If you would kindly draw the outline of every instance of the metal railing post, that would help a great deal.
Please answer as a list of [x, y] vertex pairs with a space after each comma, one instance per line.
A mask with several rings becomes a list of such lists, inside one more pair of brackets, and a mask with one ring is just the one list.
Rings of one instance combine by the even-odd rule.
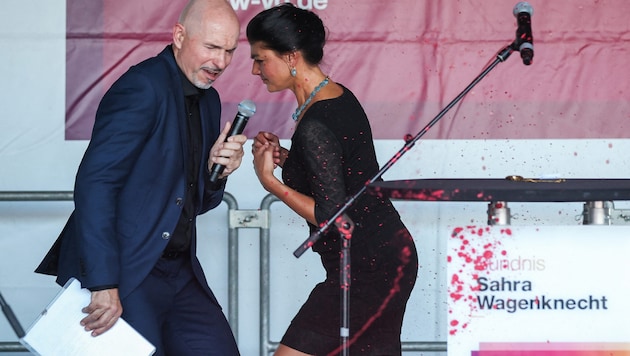
[[[260, 356], [266, 356], [277, 348], [278, 344], [271, 342], [270, 337], [270, 227], [270, 222], [266, 227], [260, 229], [260, 292]], [[280, 200], [272, 194], [268, 194], [261, 203], [260, 208], [264, 211], [268, 211], [272, 203]]]

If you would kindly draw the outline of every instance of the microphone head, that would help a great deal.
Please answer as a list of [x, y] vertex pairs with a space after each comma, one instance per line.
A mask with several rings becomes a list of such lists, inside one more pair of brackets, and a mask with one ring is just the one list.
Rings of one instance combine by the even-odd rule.
[[246, 99], [248, 100], [244, 100], [238, 104], [238, 112], [244, 116], [246, 117], [250, 117], [255, 114], [256, 110], [256, 106], [254, 102], [250, 100]]
[[513, 13], [515, 17], [518, 17], [518, 14], [523, 13], [527, 13], [531, 16], [533, 16], [533, 7], [527, 2], [522, 1], [522, 2], [517, 3], [513, 9]]

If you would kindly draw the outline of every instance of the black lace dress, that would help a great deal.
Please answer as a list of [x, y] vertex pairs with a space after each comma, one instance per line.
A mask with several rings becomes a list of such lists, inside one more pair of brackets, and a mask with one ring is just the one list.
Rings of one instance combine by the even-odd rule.
[[[350, 355], [401, 355], [400, 334], [406, 304], [416, 279], [418, 265], [416, 249], [413, 240], [390, 201], [363, 193], [346, 212], [355, 224], [351, 243], [350, 329]], [[283, 167], [283, 182], [294, 189], [315, 199], [315, 216], [319, 224], [327, 220], [379, 170], [369, 122], [359, 102], [348, 89], [344, 87], [344, 92], [340, 97], [316, 102], [308, 110], [300, 121], [292, 138], [291, 149]], [[340, 236], [334, 225], [311, 248], [320, 255], [326, 274], [326, 280], [316, 285], [309, 297], [293, 320], [282, 340], [283, 344], [308, 354], [327, 355], [340, 346], [340, 299], [339, 268]], [[309, 224], [311, 233], [317, 231], [317, 227]]]

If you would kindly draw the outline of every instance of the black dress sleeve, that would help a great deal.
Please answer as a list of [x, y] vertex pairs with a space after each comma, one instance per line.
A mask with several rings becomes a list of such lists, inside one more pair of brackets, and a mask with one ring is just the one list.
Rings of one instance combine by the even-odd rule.
[[301, 143], [300, 151], [302, 152], [308, 182], [315, 201], [315, 219], [319, 225], [334, 215], [346, 201], [346, 189], [343, 169], [344, 165], [343, 147], [329, 127], [317, 120], [304, 120], [299, 124], [303, 126], [297, 132], [300, 136], [297, 141]]

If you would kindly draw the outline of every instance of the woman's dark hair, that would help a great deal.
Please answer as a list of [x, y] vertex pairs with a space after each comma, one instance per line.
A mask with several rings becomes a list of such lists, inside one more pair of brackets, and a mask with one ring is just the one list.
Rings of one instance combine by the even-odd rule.
[[256, 15], [247, 25], [246, 35], [250, 44], [261, 42], [268, 48], [280, 54], [284, 54], [293, 51], [301, 51], [304, 59], [309, 63], [315, 65], [319, 64], [323, 57], [323, 49], [326, 39], [326, 32], [322, 21], [315, 13], [297, 7], [290, 3], [284, 4], [265, 10]]

